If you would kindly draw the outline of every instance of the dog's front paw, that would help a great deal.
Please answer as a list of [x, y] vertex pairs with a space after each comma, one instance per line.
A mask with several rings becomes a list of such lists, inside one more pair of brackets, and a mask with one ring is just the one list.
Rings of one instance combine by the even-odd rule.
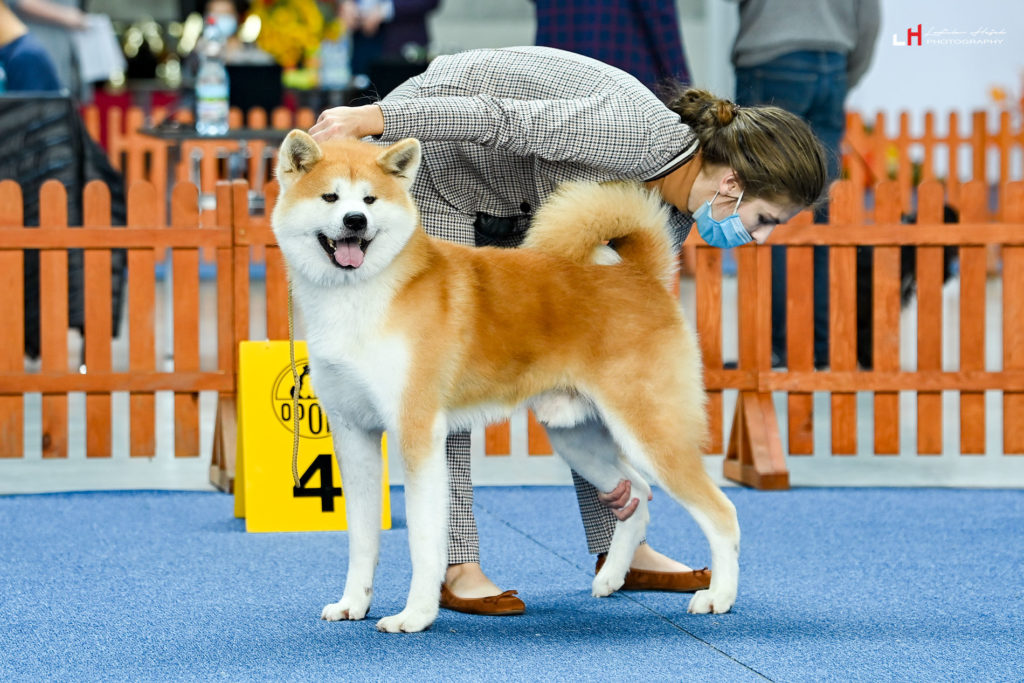
[[735, 592], [729, 593], [730, 592], [720, 590], [716, 592], [710, 589], [696, 591], [689, 604], [687, 612], [697, 614], [705, 614], [713, 612], [717, 614], [725, 613], [729, 611], [735, 602]]
[[423, 631], [430, 627], [436, 618], [438, 609], [430, 610], [419, 610], [407, 608], [398, 614], [380, 619], [376, 625], [377, 631], [395, 633], [404, 632], [409, 633]]
[[368, 595], [365, 600], [353, 600], [346, 596], [338, 602], [327, 605], [322, 609], [321, 619], [329, 621], [352, 620], [361, 620], [366, 616], [370, 603], [370, 598]]
[[606, 571], [602, 569], [595, 577], [592, 583], [592, 595], [595, 597], [606, 597], [619, 589], [623, 585], [625, 576], [613, 577], [611, 571]]

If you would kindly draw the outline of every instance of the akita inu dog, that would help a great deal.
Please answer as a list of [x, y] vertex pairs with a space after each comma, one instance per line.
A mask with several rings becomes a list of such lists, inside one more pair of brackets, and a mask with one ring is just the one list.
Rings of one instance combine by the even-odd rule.
[[307, 133], [291, 131], [280, 149], [277, 170], [281, 193], [272, 215], [273, 229], [289, 270], [293, 294], [305, 320], [312, 384], [329, 419], [344, 484], [350, 543], [348, 570], [342, 600], [323, 608], [324, 620], [363, 619], [369, 607], [379, 550], [382, 431], [404, 464], [408, 533], [413, 572], [406, 606], [399, 614], [379, 619], [378, 630], [415, 632], [428, 628], [436, 618], [447, 557], [448, 490], [445, 445], [448, 431], [502, 418], [528, 404], [547, 425], [557, 453], [600, 490], [611, 491], [621, 479], [629, 479], [640, 505], [630, 518], [617, 524], [607, 559], [591, 585], [594, 596], [607, 596], [620, 587], [648, 523], [648, 480], [660, 485], [692, 514], [711, 544], [711, 587], [692, 596], [689, 612], [728, 612], [737, 593], [739, 530], [734, 507], [705, 472], [700, 452], [708, 431], [699, 349], [670, 290], [674, 267], [661, 201], [636, 184], [575, 184], [559, 190], [538, 212], [523, 249], [471, 248], [432, 238], [423, 231], [409, 190], [421, 160], [420, 142], [408, 138], [385, 148], [354, 140], [331, 140], [320, 146]]

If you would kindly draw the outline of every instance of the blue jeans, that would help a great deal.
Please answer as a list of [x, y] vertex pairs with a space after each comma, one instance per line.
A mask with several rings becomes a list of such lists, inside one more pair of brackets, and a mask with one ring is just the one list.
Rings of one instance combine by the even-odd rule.
[[[772, 104], [806, 119], [827, 152], [829, 180], [839, 177], [840, 143], [844, 133], [845, 121], [844, 101], [847, 93], [846, 55], [833, 52], [799, 51], [786, 54], [760, 65], [736, 68], [736, 102], [741, 105]], [[814, 307], [814, 350], [815, 364], [818, 368], [829, 364], [829, 292], [828, 247], [815, 247], [813, 285]], [[785, 246], [772, 247], [772, 352], [784, 364], [786, 356], [786, 267]], [[815, 223], [828, 223], [828, 207], [824, 204], [815, 210]]]

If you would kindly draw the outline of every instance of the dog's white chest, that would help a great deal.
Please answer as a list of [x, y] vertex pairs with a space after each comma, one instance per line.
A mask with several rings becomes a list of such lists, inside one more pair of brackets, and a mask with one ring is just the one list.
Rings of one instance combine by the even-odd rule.
[[313, 385], [320, 400], [332, 419], [343, 419], [352, 425], [367, 429], [384, 429], [395, 423], [399, 400], [406, 385], [411, 354], [406, 340], [400, 335], [383, 331], [386, 302], [371, 298], [328, 296], [309, 303], [303, 301]]

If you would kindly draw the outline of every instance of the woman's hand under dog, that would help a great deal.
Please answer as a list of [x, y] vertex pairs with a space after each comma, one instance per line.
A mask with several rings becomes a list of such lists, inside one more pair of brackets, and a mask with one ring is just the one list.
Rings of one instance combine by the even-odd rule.
[[[606, 506], [611, 508], [615, 517], [621, 521], [628, 519], [635, 511], [640, 503], [637, 498], [630, 498], [631, 490], [631, 481], [623, 479], [619, 482], [615, 489], [607, 493], [599, 491], [597, 495], [600, 502]], [[648, 500], [652, 500], [654, 493], [648, 493]]]
[[384, 120], [382, 111], [379, 106], [373, 104], [356, 107], [341, 106], [325, 110], [320, 115], [316, 123], [307, 131], [318, 143], [332, 138], [343, 137], [360, 138], [368, 136], [378, 136], [382, 134], [384, 129]]

